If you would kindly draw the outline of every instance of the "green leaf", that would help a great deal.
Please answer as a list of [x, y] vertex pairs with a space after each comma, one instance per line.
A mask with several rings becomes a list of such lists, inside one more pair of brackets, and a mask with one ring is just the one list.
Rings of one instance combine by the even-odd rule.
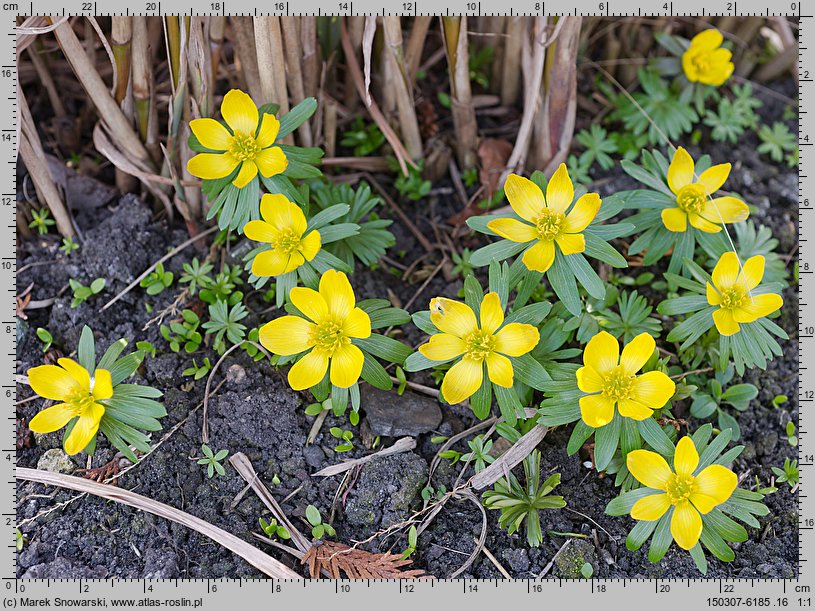
[[673, 540], [670, 528], [670, 522], [674, 510], [672, 506], [658, 521], [649, 549], [648, 558], [650, 562], [655, 563], [660, 561], [665, 555]]
[[552, 305], [547, 301], [535, 303], [521, 307], [506, 316], [504, 324], [509, 324], [515, 322], [538, 326], [551, 311]]
[[121, 338], [109, 346], [100, 360], [96, 367], [99, 369], [109, 369], [116, 360], [127, 345], [127, 339]]
[[295, 130], [313, 115], [317, 108], [317, 102], [315, 98], [311, 97], [305, 99], [280, 118], [280, 125], [276, 141], [280, 141]]
[[316, 526], [321, 525], [322, 521], [319, 510], [313, 505], [308, 505], [306, 509], [306, 517], [309, 522], [312, 526]]
[[96, 368], [95, 342], [92, 330], [87, 325], [83, 327], [77, 347], [77, 357], [80, 365], [86, 369], [90, 373], [94, 372]]
[[143, 361], [144, 353], [139, 352], [135, 352], [117, 360], [110, 369], [110, 372], [113, 386], [115, 386], [133, 374]]
[[400, 342], [396, 340], [386, 336], [374, 333], [367, 338], [354, 338], [353, 343], [362, 349], [380, 358], [399, 364], [403, 364], [408, 357], [411, 356], [411, 349]]
[[608, 466], [618, 447], [620, 439], [621, 419], [623, 418], [616, 412], [611, 422], [595, 431], [595, 449], [594, 454], [595, 464], [598, 471], [604, 471]]
[[513, 365], [513, 369], [517, 380], [529, 386], [538, 390], [543, 390], [542, 386], [546, 381], [551, 381], [551, 377], [544, 367], [530, 354], [526, 354], [519, 357], [509, 357]]
[[319, 229], [343, 216], [349, 212], [350, 208], [347, 204], [337, 204], [324, 209], [319, 212], [311, 218], [308, 224], [308, 230]]
[[574, 274], [568, 265], [562, 261], [563, 257], [556, 255], [552, 265], [546, 274], [554, 291], [563, 303], [563, 304], [572, 315], [579, 316], [582, 311], [582, 305], [576, 283]]
[[600, 238], [592, 232], [587, 231], [584, 234], [586, 244], [585, 253], [586, 255], [604, 262], [616, 268], [624, 268], [629, 267], [626, 258], [604, 240]]
[[589, 426], [581, 420], [578, 420], [569, 439], [567, 446], [567, 454], [571, 456], [575, 454], [595, 431], [595, 429]]
[[634, 505], [637, 501], [650, 495], [662, 493], [663, 491], [650, 488], [640, 488], [624, 493], [610, 501], [605, 508], [605, 513], [610, 516], [621, 516], [629, 514]]
[[322, 243], [326, 244], [345, 239], [359, 234], [359, 226], [355, 223], [337, 223], [339, 224], [329, 225], [320, 230], [320, 234]]
[[432, 361], [418, 352], [410, 354], [405, 360], [404, 365], [404, 370], [411, 372], [416, 372], [432, 368], [443, 363], [438, 361]]
[[531, 243], [517, 243], [503, 239], [479, 249], [472, 254], [470, 260], [471, 265], [478, 267], [487, 266], [492, 260], [502, 261], [519, 253], [525, 249]]
[[674, 445], [657, 422], [652, 418], [648, 418], [638, 422], [638, 426], [640, 434], [645, 441], [660, 454], [669, 458], [674, 455], [675, 449]]
[[386, 391], [392, 389], [393, 383], [384, 367], [374, 358], [365, 352], [363, 352], [364, 358], [361, 375], [364, 380], [375, 387]]
[[470, 405], [475, 416], [480, 420], [485, 420], [490, 414], [492, 403], [493, 387], [486, 376], [479, 388], [470, 398]]
[[605, 298], [605, 285], [583, 255], [579, 253], [563, 257], [566, 262], [581, 285], [587, 290], [590, 295], [596, 299], [601, 300]]

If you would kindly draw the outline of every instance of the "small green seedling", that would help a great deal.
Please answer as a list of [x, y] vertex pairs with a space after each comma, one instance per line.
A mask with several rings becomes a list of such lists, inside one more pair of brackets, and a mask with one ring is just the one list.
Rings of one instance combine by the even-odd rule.
[[69, 285], [73, 292], [73, 299], [71, 304], [71, 308], [77, 308], [89, 298], [100, 293], [104, 288], [107, 281], [103, 278], [98, 278], [91, 282], [90, 286], [85, 286], [76, 280], [72, 278], [69, 281]]
[[784, 463], [783, 468], [771, 467], [772, 471], [776, 476], [776, 480], [778, 483], [782, 483], [786, 482], [793, 490], [798, 486], [799, 480], [799, 470], [798, 461], [791, 461], [788, 457]]
[[336, 536], [335, 529], [329, 524], [323, 522], [320, 512], [315, 506], [310, 504], [306, 509], [306, 517], [312, 528], [311, 532], [314, 539], [321, 539], [327, 536]]
[[[267, 355], [255, 345], [259, 342], [259, 329], [256, 327], [249, 331], [246, 337], [248, 341], [242, 345], [243, 350], [256, 362], [263, 360]], [[249, 343], [248, 342], [254, 342], [255, 344]]]
[[316, 402], [308, 405], [305, 410], [305, 414], [309, 416], [315, 416], [319, 415], [322, 411], [330, 411], [332, 408], [331, 399], [329, 398], [320, 403]]
[[59, 249], [62, 252], [67, 256], [70, 256], [72, 252], [79, 249], [79, 244], [75, 242], [72, 237], [68, 236], [68, 237], [63, 238], [62, 244]]
[[148, 295], [157, 295], [167, 288], [171, 286], [175, 275], [169, 271], [165, 271], [164, 267], [162, 263], [158, 263], [153, 271], [140, 281], [140, 287], [145, 288]]
[[413, 201], [417, 201], [428, 195], [432, 187], [431, 181], [422, 178], [422, 173], [424, 164], [421, 160], [416, 167], [408, 166], [408, 176], [400, 175], [393, 184], [401, 195]]
[[755, 478], [756, 490], [759, 494], [768, 495], [777, 492], [778, 488], [774, 486], [761, 486], [758, 475], [756, 475]]
[[220, 300], [209, 306], [210, 320], [202, 325], [209, 335], [213, 335], [212, 347], [220, 354], [225, 353], [227, 340], [233, 344], [238, 344], [245, 338], [246, 326], [238, 322], [248, 316], [248, 311], [242, 302], [238, 302], [230, 306], [224, 301]]
[[208, 304], [213, 305], [220, 301], [226, 302], [229, 306], [233, 306], [242, 300], [243, 294], [241, 291], [235, 290], [237, 286], [243, 284], [241, 277], [241, 270], [238, 265], [232, 266], [226, 265], [223, 271], [216, 275], [213, 281], [205, 288], [201, 288], [199, 294], [199, 298]]
[[465, 454], [461, 455], [461, 460], [466, 461], [474, 461], [474, 468], [476, 472], [483, 470], [487, 464], [493, 463], [496, 459], [489, 454], [493, 446], [493, 440], [484, 440], [482, 435], [478, 435], [473, 439], [468, 441], [468, 445], [471, 451]]
[[451, 466], [454, 465], [462, 459], [462, 453], [452, 449], [448, 449], [439, 453], [439, 457], [443, 459], [451, 461]]
[[205, 357], [203, 363], [199, 366], [194, 359], [191, 367], [185, 369], [181, 374], [185, 376], [192, 376], [195, 381], [199, 380], [208, 374], [212, 367], [211, 363], [208, 357]]
[[329, 431], [332, 437], [343, 441], [344, 442], [335, 447], [335, 452], [342, 453], [350, 451], [354, 449], [353, 440], [353, 432], [348, 430], [344, 430], [337, 427], [331, 427]]
[[351, 125], [348, 130], [344, 132], [340, 144], [352, 150], [355, 157], [364, 157], [372, 154], [378, 150], [385, 142], [385, 137], [379, 128], [375, 123], [366, 124], [363, 118], [358, 116]]
[[788, 396], [781, 394], [782, 395], [777, 395], [773, 398], [772, 403], [774, 408], [778, 408], [782, 405], [788, 402]]
[[452, 253], [453, 267], [451, 271], [452, 275], [456, 277], [465, 278], [469, 275], [473, 274], [474, 266], [469, 262], [472, 255], [472, 251], [465, 247], [460, 253], [454, 252]]
[[169, 342], [170, 348], [173, 352], [179, 352], [182, 345], [187, 353], [191, 353], [198, 350], [203, 340], [202, 334], [198, 331], [200, 320], [197, 314], [191, 310], [186, 309], [181, 312], [182, 320], [172, 322], [168, 325], [161, 325], [160, 330], [161, 335]]
[[19, 529], [15, 529], [16, 547], [17, 551], [22, 551], [23, 548], [27, 539], [27, 538]]
[[207, 444], [202, 444], [201, 450], [204, 455], [204, 457], [197, 460], [197, 464], [207, 466], [207, 474], [208, 478], [212, 478], [216, 472], [221, 476], [225, 475], [225, 468], [219, 463], [226, 458], [229, 450], [223, 449], [214, 454], [212, 450]]
[[416, 527], [413, 525], [409, 528], [408, 535], [408, 547], [402, 551], [402, 558], [405, 560], [409, 559], [415, 552], [416, 550], [418, 535]]
[[264, 518], [260, 518], [259, 521], [260, 526], [264, 533], [271, 539], [279, 538], [282, 539], [287, 540], [291, 538], [289, 531], [282, 525], [278, 524], [276, 519], [273, 518], [269, 523]]
[[798, 445], [798, 438], [796, 434], [796, 427], [793, 421], [789, 421], [785, 427], [785, 431], [787, 435], [787, 438], [789, 445], [794, 447]]
[[592, 564], [586, 561], [580, 568], [581, 575], [586, 579], [591, 579], [594, 573], [594, 570]]
[[732, 440], [738, 440], [740, 436], [740, 428], [735, 418], [722, 408], [726, 405], [731, 406], [741, 413], [750, 406], [750, 401], [757, 397], [759, 391], [754, 385], [746, 383], [731, 385], [725, 391], [722, 387], [733, 378], [734, 369], [729, 366], [724, 373], [717, 373], [715, 378], [708, 380], [706, 387], [697, 391], [692, 394], [691, 414], [696, 418], [703, 419], [708, 418], [716, 414], [719, 430], [732, 429]]
[[50, 348], [53, 342], [53, 338], [50, 332], [46, 328], [39, 327], [36, 331], [36, 336], [44, 343], [42, 350], [43, 352], [47, 352]]
[[406, 390], [407, 384], [407, 380], [406, 375], [404, 371], [401, 367], [397, 365], [395, 371], [395, 376], [399, 382], [399, 386], [397, 388], [397, 395], [402, 396]]
[[145, 355], [149, 355], [154, 358], [156, 357], [157, 351], [156, 347], [150, 342], [146, 341], [140, 341], [136, 343], [136, 349]]
[[434, 489], [433, 487], [429, 485], [422, 489], [421, 494], [422, 499], [426, 501], [433, 499], [440, 500], [447, 494], [447, 490], [445, 485], [441, 484], [438, 489]]
[[188, 290], [194, 296], [199, 288], [206, 288], [214, 283], [209, 273], [213, 270], [213, 265], [205, 261], [202, 265], [196, 257], [189, 263], [184, 263], [182, 267], [183, 272], [179, 280], [179, 284], [189, 284]]
[[46, 208], [42, 208], [39, 210], [31, 209], [33, 220], [28, 225], [29, 228], [36, 229], [39, 235], [44, 235], [48, 233], [49, 227], [55, 225], [55, 221], [50, 218], [50, 211]]

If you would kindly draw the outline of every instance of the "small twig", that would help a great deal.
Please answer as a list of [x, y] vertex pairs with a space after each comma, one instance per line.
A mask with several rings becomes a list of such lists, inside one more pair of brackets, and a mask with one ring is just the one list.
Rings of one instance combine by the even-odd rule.
[[[405, 383], [407, 387], [411, 389], [431, 397], [439, 398], [440, 394], [440, 391], [436, 389], [417, 383], [409, 381], [406, 381]], [[401, 384], [403, 382], [394, 376], [390, 376], [392, 381], [397, 384]]]
[[476, 541], [476, 547], [462, 566], [450, 575], [448, 579], [453, 579], [457, 577], [472, 565], [478, 555], [484, 548], [486, 538], [487, 526], [487, 516], [483, 505], [470, 489], [465, 489], [460, 492], [461, 496], [474, 503], [480, 511], [482, 516], [482, 527], [480, 536]]
[[550, 571], [554, 564], [556, 560], [561, 554], [569, 545], [573, 539], [568, 538], [563, 544], [550, 561], [544, 568], [538, 576], [539, 579], [543, 578]]
[[675, 380], [681, 380], [686, 377], [691, 375], [713, 371], [713, 367], [708, 367], [706, 368], [698, 369], [686, 372], [669, 377]]
[[339, 474], [375, 459], [394, 454], [405, 452], [411, 450], [416, 447], [416, 442], [414, 438], [410, 437], [403, 437], [396, 441], [394, 444], [375, 453], [335, 465], [327, 467], [313, 474], [312, 477], [327, 477]]
[[328, 416], [329, 410], [322, 410], [318, 415], [315, 420], [310, 430], [306, 440], [306, 444], [307, 446], [313, 443], [321, 428], [327, 416]]
[[[482, 546], [482, 550], [485, 555], [506, 579], [512, 579], [511, 575], [506, 570], [499, 562], [495, 557], [488, 549], [485, 545]], [[472, 537], [474, 542], [478, 543], [478, 538]]]

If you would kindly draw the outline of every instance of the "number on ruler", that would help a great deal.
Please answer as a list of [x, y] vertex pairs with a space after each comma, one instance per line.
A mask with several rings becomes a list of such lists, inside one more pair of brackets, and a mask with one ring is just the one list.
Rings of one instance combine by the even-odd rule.
[[274, 4], [274, 6], [275, 10], [281, 12], [285, 10], [285, 3], [281, 2], [278, 2]]
[[214, 2], [212, 3], [211, 4], [211, 11], [221, 11], [223, 5], [219, 2]]
[[602, 3], [599, 3], [599, 9], [601, 12], [606, 10], [606, 5], [604, 2], [600, 2]]
[[727, 2], [727, 9], [725, 10], [732, 12], [734, 7], [734, 2]]
[[157, 3], [155, 2], [146, 2], [146, 11], [156, 11], [157, 9]]
[[339, 2], [339, 10], [344, 11], [348, 11], [349, 9], [349, 4], [346, 2]]
[[81, 5], [81, 11], [85, 12], [92, 11], [93, 11], [93, 3], [91, 2], [82, 2]]
[[469, 2], [467, 3], [466, 4], [466, 11], [469, 12], [476, 12], [479, 5], [475, 2]]
[[403, 10], [406, 11], [413, 11], [414, 9], [414, 3], [412, 2], [404, 2], [403, 5]]

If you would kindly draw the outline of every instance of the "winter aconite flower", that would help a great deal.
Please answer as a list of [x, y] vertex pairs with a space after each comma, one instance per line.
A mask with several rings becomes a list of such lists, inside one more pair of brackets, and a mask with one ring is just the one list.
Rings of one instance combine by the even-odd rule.
[[654, 521], [660, 519], [673, 505], [673, 513], [670, 527], [673, 538], [682, 549], [689, 550], [698, 543], [703, 527], [702, 515], [709, 513], [712, 509], [728, 500], [737, 486], [738, 478], [734, 472], [721, 465], [711, 465], [696, 473], [699, 462], [699, 455], [691, 437], [683, 437], [677, 444], [673, 460], [674, 466], [673, 472], [662, 456], [652, 451], [636, 450], [628, 453], [626, 460], [628, 469], [639, 482], [654, 490], [654, 494], [646, 496], [635, 503], [631, 510], [631, 517], [637, 520]]
[[639, 421], [650, 417], [655, 409], [662, 408], [675, 392], [675, 384], [666, 374], [656, 371], [636, 375], [655, 351], [655, 339], [646, 333], [640, 334], [625, 346], [620, 354], [618, 341], [610, 334], [604, 331], [594, 336], [587, 344], [583, 356], [584, 366], [577, 370], [576, 374], [579, 390], [590, 394], [581, 398], [579, 402], [582, 420], [588, 425], [595, 428], [603, 427], [613, 421], [615, 405], [621, 416]]
[[722, 255], [714, 268], [712, 275], [713, 284], [706, 283], [707, 300], [710, 305], [719, 306], [712, 316], [717, 329], [722, 336], [734, 335], [740, 331], [740, 323], [751, 323], [776, 311], [782, 306], [783, 301], [780, 295], [772, 293], [752, 294], [764, 276], [765, 258], [759, 255], [749, 258], [740, 271], [738, 256], [732, 251]]
[[717, 29], [708, 29], [698, 34], [692, 39], [688, 48], [682, 56], [682, 65], [685, 75], [690, 82], [699, 82], [706, 85], [721, 86], [732, 75], [734, 68], [731, 51], [721, 47], [723, 40], [722, 34]]
[[299, 267], [306, 261], [311, 261], [321, 249], [321, 237], [318, 230], [307, 231], [307, 220], [301, 208], [282, 195], [276, 194], [263, 194], [260, 205], [260, 213], [263, 220], [253, 220], [244, 225], [244, 234], [250, 239], [269, 244], [271, 249], [262, 251], [255, 256], [252, 265], [252, 273], [258, 277], [277, 276], [293, 271]]
[[259, 171], [266, 178], [282, 173], [288, 167], [288, 161], [281, 147], [272, 146], [279, 132], [280, 122], [273, 114], [265, 113], [260, 119], [258, 108], [249, 95], [239, 90], [232, 89], [225, 95], [221, 108], [223, 119], [227, 126], [211, 118], [201, 118], [190, 121], [190, 128], [202, 146], [216, 152], [198, 154], [188, 161], [188, 171], [199, 178], [211, 180], [227, 177], [240, 165], [240, 169], [232, 182], [235, 187], [242, 188], [252, 181]]
[[105, 408], [99, 401], [111, 398], [114, 395], [110, 371], [96, 368], [92, 376], [86, 369], [70, 358], [59, 358], [58, 365], [45, 365], [32, 368], [28, 372], [29, 383], [34, 392], [43, 397], [60, 402], [40, 412], [30, 421], [29, 428], [36, 433], [50, 433], [60, 429], [76, 418], [75, 423], [65, 442], [65, 451], [72, 455], [81, 452], [96, 436]]
[[486, 363], [489, 380], [496, 385], [506, 388], [512, 387], [514, 379], [513, 365], [508, 357], [519, 357], [531, 351], [537, 344], [540, 338], [538, 329], [532, 325], [521, 323], [511, 323], [504, 325], [504, 313], [497, 293], [491, 291], [483, 298], [480, 308], [480, 327], [472, 309], [463, 303], [440, 297], [432, 299], [430, 303], [430, 320], [442, 332], [431, 336], [428, 342], [419, 347], [419, 352], [428, 359], [435, 361], [446, 361], [461, 357], [445, 374], [441, 389], [445, 400], [451, 404], [460, 403], [474, 394], [483, 383], [483, 368]]
[[362, 370], [364, 358], [362, 351], [352, 343], [353, 338], [368, 338], [371, 334], [371, 321], [369, 315], [355, 305], [355, 294], [345, 274], [334, 270], [328, 270], [322, 276], [319, 283], [319, 292], [309, 288], [295, 287], [290, 292], [290, 301], [303, 316], [284, 316], [268, 323], [259, 329], [259, 342], [273, 353], [284, 356], [295, 355], [306, 352], [289, 370], [288, 379], [290, 386], [295, 390], [302, 390], [313, 387], [322, 381], [330, 365], [330, 381], [335, 387], [348, 388], [358, 381]]
[[501, 218], [490, 221], [487, 225], [488, 229], [513, 242], [531, 244], [524, 252], [522, 260], [528, 269], [544, 273], [553, 265], [556, 254], [555, 243], [564, 256], [585, 251], [585, 238], [581, 232], [593, 221], [601, 206], [601, 199], [597, 193], [588, 193], [580, 197], [567, 214], [574, 197], [574, 188], [565, 165], [561, 164], [548, 183], [545, 197], [539, 186], [530, 180], [511, 173], [504, 186], [506, 196], [513, 210], [523, 221], [513, 218]]
[[748, 219], [749, 210], [746, 204], [737, 198], [730, 196], [712, 198], [712, 195], [722, 187], [729, 175], [731, 167], [729, 163], [712, 166], [699, 175], [697, 180], [694, 171], [694, 161], [684, 148], [678, 147], [669, 166], [667, 177], [669, 187], [676, 197], [676, 206], [665, 209], [661, 214], [662, 222], [667, 229], [674, 232], [686, 232], [688, 222], [695, 228], [708, 233], [716, 233], [722, 230], [722, 224], [739, 222]]

